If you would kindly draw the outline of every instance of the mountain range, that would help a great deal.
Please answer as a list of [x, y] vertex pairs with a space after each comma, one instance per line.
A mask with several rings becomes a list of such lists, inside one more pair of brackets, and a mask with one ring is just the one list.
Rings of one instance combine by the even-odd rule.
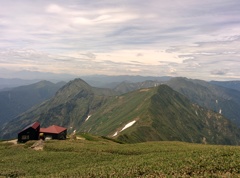
[[54, 96], [54, 95], [62, 86], [66, 84], [65, 82], [60, 82], [55, 84], [48, 81], [41, 81], [36, 83], [19, 87], [8, 89], [0, 92], [0, 128], [8, 121], [12, 120], [13, 119], [20, 114], [26, 111], [32, 107], [39, 104], [48, 99]]
[[0, 78], [0, 91], [5, 91], [10, 89], [13, 88], [21, 86], [33, 84], [38, 82], [42, 80], [35, 80], [37, 79], [31, 80], [27, 80], [16, 78], [9, 78], [11, 79], [5, 78]]
[[[124, 81], [132, 83], [141, 82], [148, 80], [159, 81], [165, 81], [170, 79], [172, 77], [166, 76], [159, 77], [153, 76], [143, 76], [135, 75], [137, 76], [127, 75], [116, 76], [100, 75], [86, 75], [80, 76], [61, 73], [59, 74], [48, 72], [31, 71], [27, 70], [19, 71], [18, 72], [6, 70], [7, 69], [0, 68], [0, 91], [3, 90], [19, 86], [32, 84], [40, 81], [45, 80], [56, 83], [61, 81], [68, 82], [76, 78], [80, 78], [82, 79], [92, 86], [102, 88], [102, 87], [107, 88], [114, 88], [120, 83]], [[18, 76], [18, 78], [15, 77]]]
[[211, 81], [210, 83], [217, 85], [222, 86], [226, 88], [234, 89], [240, 91], [240, 81]]
[[236, 81], [221, 82], [213, 81], [209, 82], [201, 80], [191, 79], [181, 77], [177, 77], [164, 81], [149, 81], [139, 82], [135, 83], [123, 82], [114, 88], [114, 90], [121, 94], [133, 91], [142, 88], [146, 88], [160, 85], [161, 84], [165, 84], [171, 87], [171, 88], [187, 97], [190, 101], [199, 105], [203, 107], [208, 108], [214, 111], [223, 115], [232, 121], [240, 127], [240, 109], [239, 111], [240, 105], [240, 90], [237, 89], [240, 82]]
[[172, 88], [185, 96], [190, 99], [191, 102], [196, 103], [201, 106], [212, 110], [223, 115], [227, 118], [234, 122], [239, 128], [240, 124], [240, 109], [239, 111], [240, 105], [240, 91], [233, 89], [213, 84], [211, 82], [207, 82], [202, 80], [196, 80], [184, 78], [178, 77], [180, 78], [173, 78], [165, 83]]
[[[24, 113], [8, 123], [0, 132], [0, 136], [4, 139], [16, 137], [17, 132], [27, 125], [35, 121], [39, 121], [43, 127], [52, 124], [57, 124], [68, 128], [69, 134], [75, 130], [78, 132], [87, 132], [114, 138], [126, 142], [131, 143], [147, 141], [166, 140], [174, 140], [199, 143], [204, 142], [215, 144], [233, 144], [238, 145], [240, 140], [239, 128], [220, 113], [209, 110], [193, 101], [198, 101], [200, 104], [208, 95], [209, 91], [215, 91], [215, 85], [209, 84], [209, 86], [203, 81], [192, 80], [184, 78], [176, 78], [164, 82], [169, 85], [154, 81], [146, 81], [143, 85], [136, 84], [136, 91], [133, 86], [128, 89], [121, 84], [113, 90], [93, 87], [81, 79], [76, 79], [69, 82], [57, 91], [54, 97]], [[212, 93], [211, 100], [222, 102], [218, 95], [227, 100], [229, 96], [216, 90], [216, 93]], [[186, 86], [191, 83], [192, 87], [190, 89]], [[196, 97], [193, 91], [198, 94]]]

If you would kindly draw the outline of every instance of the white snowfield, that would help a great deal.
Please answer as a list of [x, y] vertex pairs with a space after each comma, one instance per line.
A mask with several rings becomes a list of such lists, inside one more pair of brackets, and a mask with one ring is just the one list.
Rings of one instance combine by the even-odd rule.
[[119, 131], [115, 132], [115, 135], [114, 133], [113, 137], [118, 135], [119, 132], [121, 132], [126, 129], [130, 127], [134, 124], [135, 124], [136, 120], [132, 121], [127, 124]]

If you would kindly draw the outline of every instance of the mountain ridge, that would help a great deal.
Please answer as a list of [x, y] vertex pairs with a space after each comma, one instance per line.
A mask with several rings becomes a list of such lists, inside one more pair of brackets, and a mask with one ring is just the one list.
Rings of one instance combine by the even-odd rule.
[[220, 84], [216, 84], [212, 82], [207, 82], [202, 80], [194, 79], [190, 79], [182, 77], [176, 77], [166, 81], [151, 81], [135, 83], [130, 83], [124, 82], [115, 87], [115, 90], [122, 94], [142, 88], [152, 87], [156, 85], [165, 84], [169, 86], [178, 92], [184, 95], [189, 98], [191, 102], [196, 103], [201, 106], [222, 114], [226, 117], [231, 120], [239, 126], [240, 126], [240, 118], [238, 117], [240, 114], [240, 91], [233, 88], [238, 86], [238, 82], [232, 81], [237, 84], [229, 87], [221, 86], [227, 84], [232, 84], [232, 82], [224, 82], [220, 82]]
[[196, 103], [201, 106], [222, 114], [229, 119], [235, 123], [239, 126], [240, 126], [240, 117], [239, 119], [240, 111], [239, 112], [240, 104], [240, 92], [236, 90], [230, 88], [226, 88], [221, 86], [218, 86], [202, 80], [190, 79], [185, 78], [181, 77], [177, 77], [170, 80], [165, 83], [176, 91], [184, 95], [192, 101], [190, 102]]
[[57, 91], [54, 97], [29, 111], [19, 116], [13, 121], [8, 124], [1, 132], [3, 138], [16, 136], [16, 134], [20, 128], [34, 121], [39, 121], [43, 127], [52, 124], [57, 124], [68, 128], [69, 134], [75, 130], [79, 132], [88, 132], [94, 134], [116, 138], [124, 142], [133, 143], [147, 141], [170, 140], [200, 143], [205, 139], [207, 143], [214, 144], [231, 144], [238, 145], [240, 140], [239, 129], [220, 114], [201, 107], [191, 102], [188, 98], [164, 84], [155, 87], [147, 88], [143, 88], [120, 95], [116, 95], [112, 90], [92, 87], [81, 79], [76, 79], [69, 82]]
[[[194, 104], [190, 104], [187, 98], [171, 89], [165, 85], [160, 85], [159, 87], [143, 89], [120, 96], [114, 100], [110, 104], [112, 108], [107, 107], [102, 110], [108, 109], [114, 113], [112, 114], [107, 110], [106, 113], [98, 117], [99, 113], [94, 114], [87, 122], [98, 123], [95, 125], [85, 123], [80, 127], [80, 131], [94, 133], [92, 134], [106, 135], [109, 137], [117, 138], [121, 141], [132, 143], [145, 141], [174, 140], [200, 143], [205, 138], [209, 143], [222, 144], [239, 144], [239, 140], [231, 141], [231, 137], [226, 136], [228, 135], [232, 136], [231, 129], [235, 129], [238, 139], [240, 138], [237, 132], [238, 129], [226, 119], [219, 114], [213, 112], [200, 107]], [[139, 104], [133, 107], [130, 103], [133, 98], [138, 98], [134, 102]], [[117, 100], [125, 100], [122, 105], [123, 109], [119, 106]], [[227, 131], [225, 134], [221, 133], [225, 125]], [[219, 127], [220, 128], [212, 126], [217, 123], [223, 126]], [[123, 128], [132, 122], [134, 124], [125, 129]], [[141, 96], [145, 99], [143, 104]], [[112, 126], [112, 128], [108, 128], [108, 124]], [[201, 115], [201, 120], [197, 117]], [[116, 106], [112, 106], [113, 102]], [[187, 126], [183, 126], [186, 124], [190, 124]], [[147, 98], [142, 96], [147, 95]], [[110, 122], [107, 124], [104, 122]], [[127, 111], [124, 107], [128, 109]], [[207, 122], [209, 126], [205, 123]], [[131, 95], [138, 95], [136, 96]]]

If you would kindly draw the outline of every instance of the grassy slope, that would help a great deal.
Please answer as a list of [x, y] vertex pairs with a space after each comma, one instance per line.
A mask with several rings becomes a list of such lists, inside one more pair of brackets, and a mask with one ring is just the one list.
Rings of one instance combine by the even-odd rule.
[[[238, 131], [231, 123], [220, 115], [209, 110], [200, 107], [196, 105], [191, 103], [187, 98], [172, 90], [169, 90], [168, 86], [163, 86], [160, 88], [158, 88], [158, 93], [153, 96], [151, 100], [151, 104], [150, 108], [152, 114], [153, 122], [152, 126], [157, 130], [161, 130], [161, 140], [174, 140], [192, 142], [197, 143], [201, 143], [203, 136], [207, 139], [209, 143], [222, 144], [239, 144], [239, 136], [237, 133], [237, 139], [232, 138]], [[235, 133], [233, 131], [234, 129]]]
[[[157, 91], [153, 89], [147, 90], [143, 89], [135, 92], [128, 93], [124, 95], [113, 97], [107, 103], [91, 116], [89, 120], [87, 121], [81, 126], [80, 131], [86, 132], [90, 132], [94, 134], [111, 136], [118, 130], [122, 128], [131, 121], [138, 119], [147, 112], [150, 102], [150, 97]], [[135, 124], [144, 124], [141, 122], [145, 122], [146, 119], [142, 119]], [[148, 121], [148, 125], [150, 124]], [[132, 127], [128, 129], [132, 129]]]
[[[88, 132], [99, 135], [103, 135], [111, 137], [118, 131], [118, 139], [125, 142], [132, 143], [148, 141], [171, 140], [201, 143], [203, 138], [205, 137], [208, 143], [221, 144], [233, 144], [238, 145], [240, 136], [237, 133], [237, 129], [230, 123], [220, 115], [199, 107], [189, 102], [187, 98], [168, 87], [168, 86], [162, 85], [159, 87], [139, 90], [115, 97], [110, 100], [87, 120], [80, 128], [80, 132]], [[134, 125], [121, 132], [119, 132], [125, 125], [134, 120], [138, 121]]]
[[14, 145], [0, 142], [0, 176], [12, 176], [16, 175], [30, 177], [107, 177], [163, 177], [170, 176], [181, 177], [194, 176], [198, 177], [231, 176], [240, 176], [240, 148], [231, 146], [214, 146], [208, 145], [192, 144], [181, 142], [151, 142], [135, 144], [119, 144], [105, 139], [88, 136], [88, 140], [47, 141], [43, 151], [35, 151], [28, 148], [33, 142], [28, 143], [25, 145]]

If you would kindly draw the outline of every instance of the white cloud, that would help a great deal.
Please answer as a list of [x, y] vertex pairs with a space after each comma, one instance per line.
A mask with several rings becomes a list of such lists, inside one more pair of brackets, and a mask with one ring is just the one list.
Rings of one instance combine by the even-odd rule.
[[50, 13], [58, 13], [56, 14], [63, 12], [63, 8], [56, 4], [49, 4], [51, 5], [47, 6], [46, 11]]
[[47, 6], [46, 11], [50, 13], [54, 13], [58, 14], [62, 12], [63, 12], [63, 8], [56, 4], [49, 4], [51, 5]]

